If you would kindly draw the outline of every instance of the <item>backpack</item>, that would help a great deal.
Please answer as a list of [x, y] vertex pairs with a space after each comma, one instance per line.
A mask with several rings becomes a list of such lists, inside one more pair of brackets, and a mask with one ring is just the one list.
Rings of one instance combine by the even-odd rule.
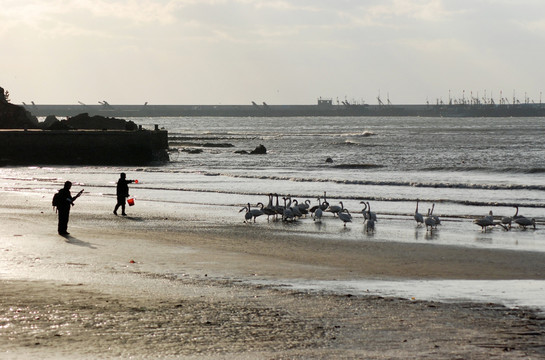
[[61, 197], [60, 190], [53, 196], [52, 202], [52, 206], [54, 207], [58, 207], [60, 205], [61, 201]]

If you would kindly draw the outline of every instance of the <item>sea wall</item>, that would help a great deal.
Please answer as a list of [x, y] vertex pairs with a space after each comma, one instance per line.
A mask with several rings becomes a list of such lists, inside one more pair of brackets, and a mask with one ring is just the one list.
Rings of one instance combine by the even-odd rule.
[[5, 165], [140, 165], [168, 161], [168, 131], [155, 129], [131, 131], [113, 130], [98, 131], [94, 130], [63, 130], [55, 131], [33, 130], [0, 130], [0, 164]]

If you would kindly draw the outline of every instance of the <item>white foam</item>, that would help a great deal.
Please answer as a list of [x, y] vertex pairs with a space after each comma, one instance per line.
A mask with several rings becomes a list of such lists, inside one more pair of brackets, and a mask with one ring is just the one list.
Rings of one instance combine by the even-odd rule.
[[365, 295], [379, 295], [389, 297], [399, 297], [414, 300], [419, 300], [445, 302], [470, 302], [493, 303], [501, 304], [510, 308], [528, 307], [537, 309], [545, 314], [545, 280], [366, 280], [326, 281], [290, 280], [267, 282], [260, 281], [260, 283], [267, 283], [298, 290], [315, 291], [329, 291], [340, 294]]

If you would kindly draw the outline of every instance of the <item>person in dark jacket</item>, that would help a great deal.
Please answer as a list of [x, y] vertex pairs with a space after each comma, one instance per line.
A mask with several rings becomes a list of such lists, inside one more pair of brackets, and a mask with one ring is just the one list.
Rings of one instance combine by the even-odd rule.
[[73, 198], [70, 191], [72, 184], [70, 181], [66, 181], [63, 188], [59, 190], [58, 195], [58, 200], [55, 206], [57, 207], [58, 215], [58, 234], [64, 236], [69, 235], [67, 229], [69, 218], [70, 210], [73, 205], [75, 200], [83, 193], [83, 189]]
[[117, 183], [116, 193], [117, 197], [117, 203], [115, 206], [113, 213], [117, 216], [117, 211], [121, 206], [122, 211], [121, 215], [126, 216], [125, 208], [126, 204], [126, 198], [129, 197], [129, 191], [128, 184], [134, 182], [134, 180], [126, 180], [126, 173], [121, 173], [119, 179]]

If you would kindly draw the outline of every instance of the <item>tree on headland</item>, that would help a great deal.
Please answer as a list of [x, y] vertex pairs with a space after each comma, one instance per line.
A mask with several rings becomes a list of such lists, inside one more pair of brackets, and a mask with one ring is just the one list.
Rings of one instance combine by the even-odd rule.
[[5, 103], [9, 103], [9, 92], [4, 90], [1, 86], [0, 89], [0, 102]]
[[33, 129], [37, 128], [39, 123], [36, 117], [26, 110], [24, 107], [10, 103], [9, 92], [5, 91], [4, 88], [0, 87], [0, 129]]

